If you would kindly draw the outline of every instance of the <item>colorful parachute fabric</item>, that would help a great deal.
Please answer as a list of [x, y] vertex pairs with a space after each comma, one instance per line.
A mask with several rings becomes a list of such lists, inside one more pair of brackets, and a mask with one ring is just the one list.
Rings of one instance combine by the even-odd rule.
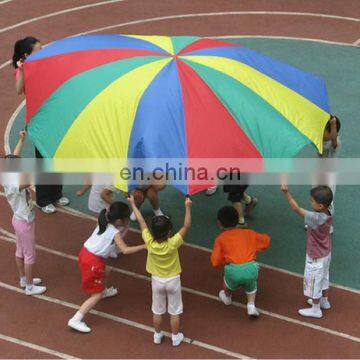
[[[312, 143], [322, 152], [322, 136], [329, 114], [325, 83], [322, 79], [244, 47], [212, 39], [182, 36], [178, 37], [119, 35], [87, 35], [65, 39], [55, 42], [29, 57], [25, 64], [25, 75], [28, 131], [31, 139], [44, 157], [57, 158], [131, 158], [135, 157], [154, 158], [234, 158], [293, 157], [305, 146]], [[197, 190], [187, 188], [182, 191], [190, 193]]]

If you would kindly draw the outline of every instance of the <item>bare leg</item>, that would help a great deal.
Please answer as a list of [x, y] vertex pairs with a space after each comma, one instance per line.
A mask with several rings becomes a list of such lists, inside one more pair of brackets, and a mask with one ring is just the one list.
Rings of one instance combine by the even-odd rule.
[[174, 335], [178, 334], [180, 329], [180, 315], [170, 315], [170, 319], [171, 331]]
[[256, 291], [255, 293], [247, 294], [246, 293], [247, 298], [247, 302], [250, 303], [255, 303], [256, 295]]
[[159, 333], [160, 332], [161, 332], [162, 319], [162, 315], [159, 315], [153, 314], [153, 325], [155, 329], [155, 331]]
[[135, 202], [137, 207], [140, 209], [140, 208], [143, 203], [145, 198], [143, 190], [135, 189], [132, 194], [134, 197]]
[[23, 258], [20, 258], [16, 256], [15, 255], [16, 263], [20, 279], [21, 278], [25, 276], [25, 274], [24, 263]]
[[232, 203], [233, 206], [237, 211], [239, 215], [239, 223], [243, 223], [245, 222], [244, 218], [244, 214], [243, 207], [241, 202], [236, 202]]
[[33, 284], [33, 278], [32, 274], [33, 264], [24, 264], [24, 269], [27, 282], [28, 286], [29, 285]]
[[154, 210], [155, 210], [159, 209], [158, 192], [152, 185], [147, 191], [146, 193], [146, 197], [147, 197]]
[[233, 293], [233, 291], [227, 288], [226, 284], [225, 283], [224, 281], [223, 284], [223, 289], [226, 295], [226, 296], [231, 297]]
[[84, 316], [100, 301], [102, 297], [102, 293], [94, 293], [96, 294], [92, 294], [81, 306], [79, 310], [80, 313]]

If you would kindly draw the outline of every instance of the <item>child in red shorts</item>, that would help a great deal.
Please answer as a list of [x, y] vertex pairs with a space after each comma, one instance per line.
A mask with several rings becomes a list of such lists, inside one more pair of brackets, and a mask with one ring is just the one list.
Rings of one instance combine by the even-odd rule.
[[91, 330], [82, 319], [101, 299], [117, 295], [117, 289], [105, 287], [105, 259], [107, 259], [117, 246], [123, 254], [131, 254], [145, 249], [146, 245], [132, 246], [127, 246], [120, 234], [119, 227], [127, 227], [129, 223], [130, 210], [127, 204], [120, 202], [115, 202], [110, 206], [109, 210], [103, 209], [100, 213], [98, 220], [98, 225], [90, 237], [85, 243], [80, 252], [78, 261], [81, 274], [82, 282], [81, 288], [91, 296], [81, 305], [79, 311], [68, 321], [68, 326], [80, 332], [87, 333]]

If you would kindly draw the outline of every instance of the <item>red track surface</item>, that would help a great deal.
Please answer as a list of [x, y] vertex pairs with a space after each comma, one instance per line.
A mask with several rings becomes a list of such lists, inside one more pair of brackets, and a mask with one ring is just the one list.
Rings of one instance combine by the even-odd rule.
[[[297, 309], [304, 305], [301, 293], [301, 279], [274, 270], [262, 269], [259, 284], [258, 306], [267, 312], [258, 321], [248, 321], [243, 309], [234, 306], [226, 307], [217, 301], [216, 297], [221, 281], [221, 273], [211, 268], [207, 252], [185, 246], [181, 252], [185, 309], [183, 325], [187, 337], [230, 351], [254, 357], [279, 358], [360, 358], [360, 314], [357, 308], [360, 295], [336, 288], [332, 289], [333, 308], [320, 320], [308, 320], [297, 316]], [[150, 282], [145, 277], [145, 253], [127, 257], [123, 256], [111, 263], [118, 271], [113, 271], [109, 280], [121, 290], [119, 296], [101, 303], [96, 310], [114, 316], [110, 319], [90, 314], [88, 321], [93, 328], [92, 334], [81, 336], [66, 328], [67, 319], [73, 314], [74, 309], [42, 299], [30, 298], [12, 289], [0, 287], [0, 333], [76, 357], [113, 357], [219, 358], [227, 355], [194, 345], [185, 344], [173, 350], [168, 339], [163, 346], [153, 346], [151, 332], [118, 322], [120, 318], [151, 326], [150, 297]], [[4, 51], [0, 55], [0, 64], [10, 59], [13, 42], [24, 35], [33, 34], [46, 43], [62, 37], [102, 27], [143, 19], [181, 14], [239, 11], [276, 11], [321, 13], [350, 17], [360, 17], [360, 10], [357, 1], [254, 1], [218, 0], [166, 1], [132, 0], [79, 10], [37, 21], [1, 32], [0, 39]], [[163, 20], [121, 27], [105, 31], [119, 33], [224, 35], [257, 34], [313, 38], [352, 43], [359, 38], [359, 22], [310, 16], [260, 15], [222, 15]], [[47, 248], [38, 252], [38, 271], [48, 286], [47, 297], [78, 305], [85, 298], [79, 289], [79, 276], [75, 257], [94, 225], [92, 221], [61, 213], [48, 217], [37, 213], [37, 243]], [[42, 0], [22, 2], [16, 0], [0, 6], [0, 27], [4, 28], [29, 19], [64, 9], [99, 2], [80, 0], [46, 1]], [[0, 70], [2, 82], [0, 93], [0, 134], [4, 133], [8, 120], [20, 102], [20, 98], [14, 95], [12, 72], [8, 66]], [[17, 279], [13, 257], [15, 244], [0, 238], [0, 282], [17, 287]], [[0, 340], [0, 357], [33, 358], [50, 357], [51, 355]], [[0, 197], [1, 227], [12, 234], [11, 217], [5, 198]], [[132, 233], [129, 237], [129, 242], [140, 242], [138, 234]], [[328, 331], [335, 331], [355, 337], [351, 339]], [[240, 294], [236, 300], [243, 303], [244, 299]], [[58, 250], [57, 255], [45, 250]], [[318, 329], [306, 325], [319, 325]]]

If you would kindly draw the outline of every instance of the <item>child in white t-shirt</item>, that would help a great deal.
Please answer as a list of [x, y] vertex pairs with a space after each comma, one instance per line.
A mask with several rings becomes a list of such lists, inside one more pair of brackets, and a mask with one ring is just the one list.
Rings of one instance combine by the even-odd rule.
[[145, 249], [146, 245], [131, 246], [127, 246], [120, 234], [119, 227], [127, 227], [129, 223], [130, 210], [127, 204], [120, 202], [115, 202], [110, 206], [109, 210], [103, 209], [100, 214], [98, 220], [98, 225], [84, 245], [80, 252], [78, 261], [82, 280], [82, 289], [91, 295], [81, 306], [79, 310], [68, 322], [68, 326], [80, 332], [87, 333], [91, 330], [82, 319], [101, 299], [117, 295], [117, 288], [105, 288], [105, 259], [107, 259], [117, 246], [123, 254], [131, 254]]
[[[30, 189], [30, 185], [12, 182], [4, 185], [4, 189], [5, 195], [14, 214], [12, 219], [12, 223], [16, 234], [16, 250], [15, 257], [20, 279], [20, 286], [25, 289], [25, 295], [38, 295], [43, 293], [47, 290], [45, 286], [38, 286], [42, 280], [38, 278], [33, 278], [33, 267], [35, 263], [35, 218], [34, 205], [31, 196]], [[4, 157], [8, 159], [19, 158], [21, 155], [23, 144], [27, 133], [23, 130], [20, 134], [18, 142], [13, 153]]]

